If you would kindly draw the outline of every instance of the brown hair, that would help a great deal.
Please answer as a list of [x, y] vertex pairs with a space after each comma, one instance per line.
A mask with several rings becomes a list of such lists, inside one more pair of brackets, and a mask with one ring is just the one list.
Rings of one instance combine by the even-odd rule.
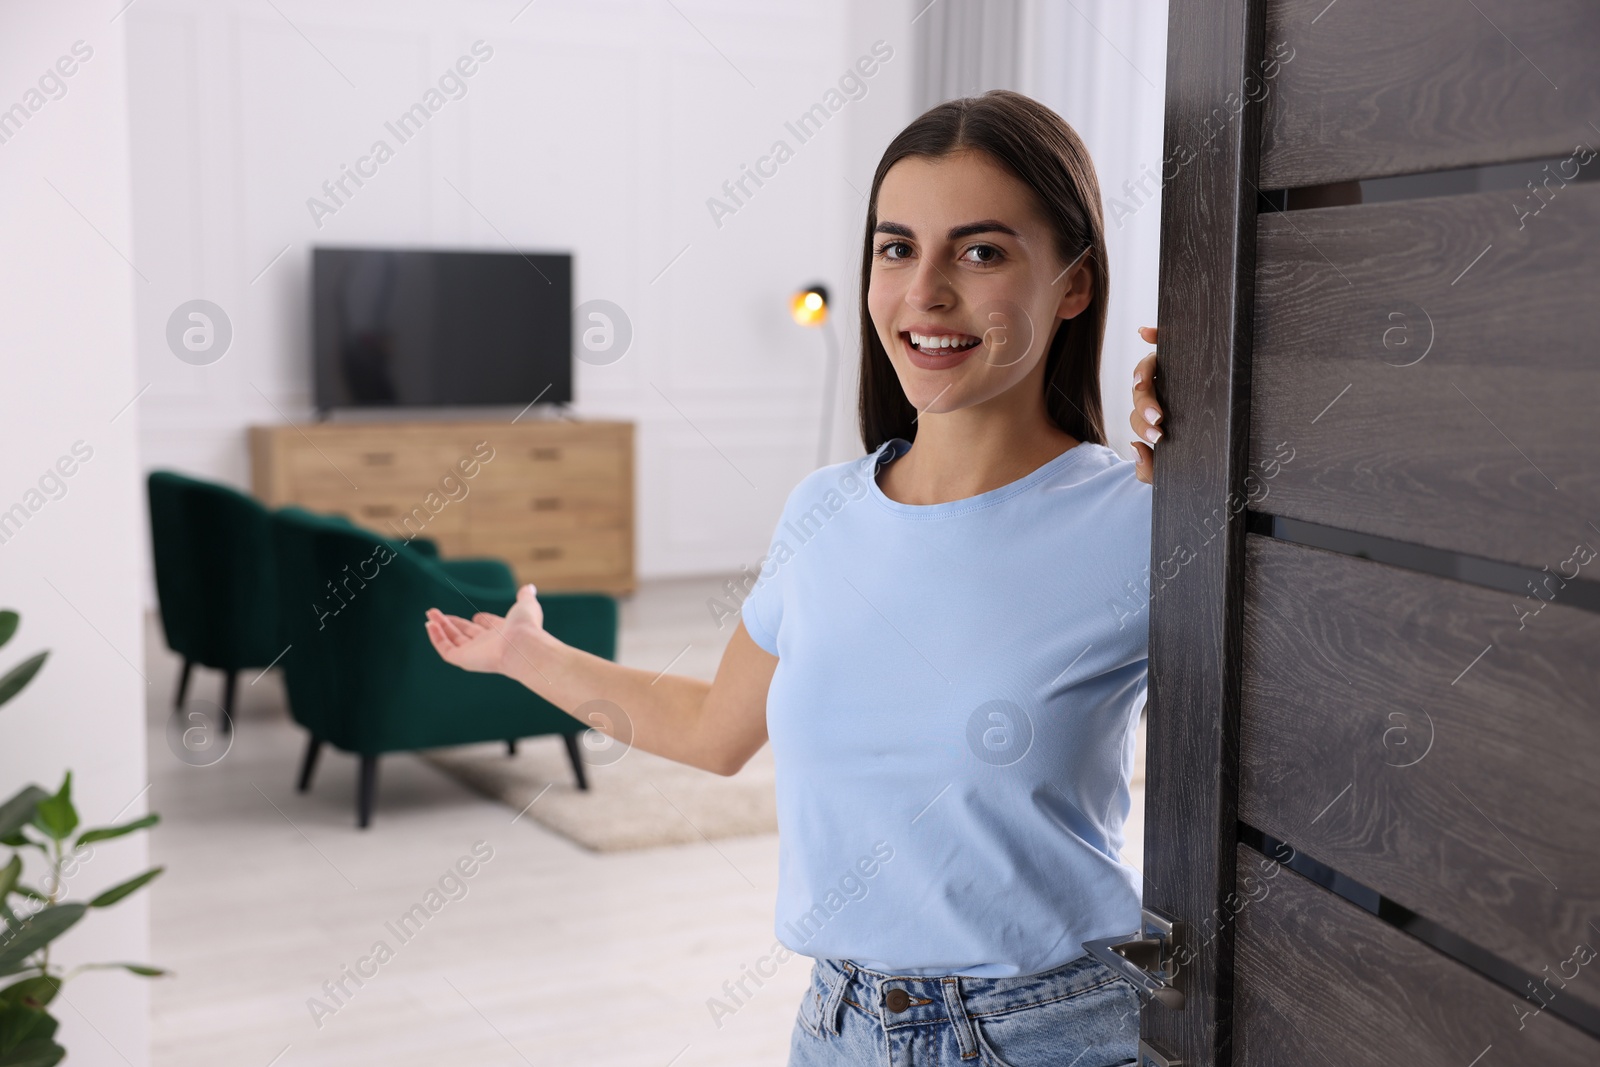
[[1044, 385], [1047, 412], [1057, 427], [1079, 440], [1105, 445], [1099, 378], [1109, 284], [1100, 192], [1092, 161], [1080, 137], [1060, 115], [1029, 97], [1007, 90], [993, 90], [976, 97], [956, 99], [935, 106], [908, 125], [888, 146], [874, 175], [869, 198], [860, 287], [861, 363], [860, 368], [859, 428], [865, 449], [871, 454], [892, 437], [914, 440], [916, 410], [908, 401], [871, 318], [868, 301], [878, 197], [883, 178], [895, 163], [909, 156], [939, 158], [964, 148], [982, 151], [1032, 189], [1042, 214], [1050, 222], [1062, 262], [1071, 263], [1082, 256], [1092, 278], [1093, 298], [1081, 314], [1060, 323], [1045, 357]]

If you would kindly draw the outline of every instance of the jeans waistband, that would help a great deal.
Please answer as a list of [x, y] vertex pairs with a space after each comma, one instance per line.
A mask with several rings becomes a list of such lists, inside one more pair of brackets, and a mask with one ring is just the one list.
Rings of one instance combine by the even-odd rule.
[[822, 1027], [837, 1033], [839, 1010], [849, 1003], [878, 1018], [886, 1028], [949, 1020], [963, 1030], [968, 1018], [1013, 1011], [1059, 1000], [1109, 983], [1125, 981], [1107, 966], [1087, 953], [1054, 969], [1032, 975], [999, 978], [952, 975], [939, 976], [886, 974], [861, 967], [845, 959], [817, 959], [818, 973], [830, 995], [824, 1000]]

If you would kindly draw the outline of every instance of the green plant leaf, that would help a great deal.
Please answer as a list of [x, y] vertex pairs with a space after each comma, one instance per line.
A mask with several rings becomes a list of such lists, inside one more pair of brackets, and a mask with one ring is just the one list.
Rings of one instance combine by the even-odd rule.
[[31, 1040], [39, 1040], [52, 1041], [58, 1029], [58, 1021], [47, 1012], [45, 1018], [37, 1024]]
[[19, 882], [14, 888], [14, 891], [21, 895], [30, 899], [42, 902], [48, 902], [48, 896], [30, 887]]
[[32, 820], [35, 806], [39, 800], [47, 798], [49, 794], [36, 785], [28, 785], [0, 806], [0, 842], [12, 847], [18, 847], [27, 843], [26, 839], [15, 840], [20, 834], [21, 828]]
[[0, 678], [0, 705], [4, 704], [18, 694], [32, 679], [42, 666], [49, 654], [47, 650], [36, 654], [15, 667]]
[[136, 891], [162, 873], [165, 867], [156, 867], [105, 891], [90, 900], [88, 906], [99, 908], [108, 907]]
[[33, 825], [56, 841], [67, 839], [78, 824], [78, 817], [71, 800], [71, 770], [65, 773], [62, 785], [56, 794], [39, 800], [35, 807]]
[[0, 936], [7, 936], [22, 924], [6, 900], [16, 887], [22, 869], [21, 856], [13, 854], [11, 860], [4, 868], [0, 868], [0, 917], [4, 922], [4, 928], [0, 932]]
[[16, 1003], [25, 1000], [30, 1001], [34, 1007], [45, 1008], [53, 999], [61, 985], [59, 980], [43, 975], [36, 975], [16, 982], [4, 989], [0, 989], [0, 1002]]
[[[35, 1015], [29, 1018], [29, 1025], [16, 1027], [16, 1033], [10, 1036], [10, 1040], [0, 1041], [0, 1046], [6, 1049], [6, 1053], [0, 1056], [0, 1066], [52, 1061], [36, 1061], [28, 1056], [36, 1056], [43, 1046], [51, 1046], [59, 1026], [54, 1016], [40, 1008], [34, 1008]], [[0, 1024], [0, 1034], [6, 1031]]]
[[32, 1038], [21, 1043], [9, 1052], [0, 1056], [0, 1067], [54, 1067], [62, 1061], [66, 1054], [66, 1050], [48, 1038]]
[[7, 1003], [0, 1007], [0, 1063], [8, 1062], [12, 1051], [35, 1031], [38, 1024], [48, 1016], [41, 1008], [18, 1001]]
[[160, 977], [170, 975], [172, 972], [149, 965], [123, 962], [82, 965], [81, 970], [123, 969], [137, 975], [148, 977]]
[[8, 642], [17, 630], [20, 620], [18, 613], [9, 609], [0, 610], [0, 647]]
[[74, 847], [98, 841], [112, 839], [134, 831], [155, 825], [159, 820], [159, 814], [151, 813], [136, 820], [115, 826], [90, 830], [79, 836]]
[[46, 906], [22, 922], [20, 929], [0, 946], [0, 976], [14, 974], [27, 968], [26, 959], [63, 933], [83, 917], [89, 905], [79, 903]]

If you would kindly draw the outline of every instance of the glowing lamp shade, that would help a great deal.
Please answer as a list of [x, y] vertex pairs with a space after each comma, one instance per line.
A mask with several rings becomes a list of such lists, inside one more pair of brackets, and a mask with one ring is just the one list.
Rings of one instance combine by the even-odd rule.
[[828, 291], [823, 285], [816, 284], [797, 291], [791, 299], [791, 314], [796, 323], [805, 326], [820, 326], [826, 321], [828, 312]]

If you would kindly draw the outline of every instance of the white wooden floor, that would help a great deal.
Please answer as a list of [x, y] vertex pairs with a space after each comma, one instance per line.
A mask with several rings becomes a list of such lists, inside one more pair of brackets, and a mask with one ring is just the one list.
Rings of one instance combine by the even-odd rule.
[[[203, 768], [180, 763], [167, 746], [166, 726], [176, 665], [153, 621], [149, 639], [151, 808], [164, 816], [151, 841], [153, 860], [169, 870], [152, 888], [152, 961], [178, 973], [154, 984], [153, 1061], [158, 1067], [303, 1067], [377, 1063], [390, 1067], [575, 1063], [605, 1067], [690, 1067], [782, 1065], [810, 960], [796, 956], [718, 1027], [707, 1005], [771, 947], [778, 842], [771, 836], [609, 855], [595, 855], [467, 790], [411, 756], [383, 759], [373, 828], [354, 828], [354, 759], [327, 750], [309, 795], [292, 789], [304, 735], [286, 717], [278, 674], [242, 679], [236, 741], [223, 760]], [[710, 678], [732, 627], [718, 633], [704, 605], [718, 581], [652, 582], [624, 604], [620, 659], [635, 666], [695, 675]], [[494, 855], [405, 943], [385, 924], [394, 923], [481, 840]], [[361, 987], [344, 975], [381, 940], [394, 952]], [[219, 678], [198, 670], [190, 699], [220, 700]], [[1128, 853], [1138, 858], [1143, 795], [1136, 793]], [[327, 995], [323, 984], [343, 979], [347, 994]], [[314, 1017], [312, 997], [334, 1011]]]

